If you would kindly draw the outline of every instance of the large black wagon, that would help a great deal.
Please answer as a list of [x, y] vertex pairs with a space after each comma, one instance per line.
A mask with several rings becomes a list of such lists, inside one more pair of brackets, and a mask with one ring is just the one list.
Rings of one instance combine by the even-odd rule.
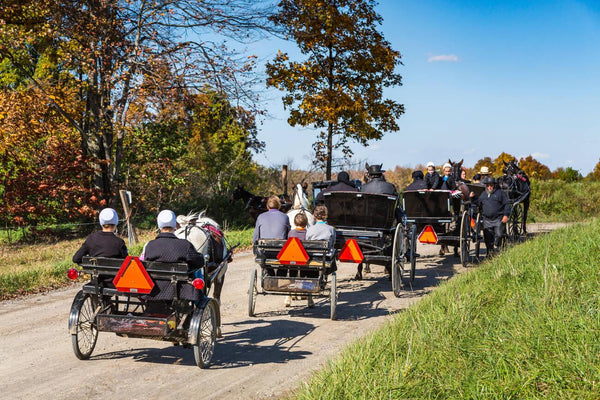
[[[462, 265], [466, 266], [479, 260], [482, 235], [481, 217], [476, 207], [469, 201], [463, 201], [454, 197], [452, 191], [442, 190], [416, 190], [402, 192], [403, 206], [408, 222], [414, 224], [418, 233], [418, 239], [421, 243], [453, 246], [458, 248]], [[473, 191], [477, 197], [485, 188], [481, 185], [473, 185], [469, 184], [469, 191]]]
[[[398, 208], [398, 197], [389, 195], [358, 192], [325, 192], [323, 198], [328, 210], [328, 223], [336, 228], [336, 241], [335, 245], [341, 261], [361, 262], [367, 264], [382, 265], [390, 269], [394, 294], [400, 297], [403, 282], [411, 286], [414, 279], [416, 264], [416, 231], [414, 226], [406, 223]], [[344, 255], [350, 246], [359, 249], [363, 259], [344, 258]], [[410, 268], [404, 264], [409, 261]]]
[[84, 256], [80, 271], [73, 269], [68, 272], [73, 279], [82, 274], [89, 276], [89, 280], [77, 294], [72, 304], [69, 319], [69, 330], [75, 355], [80, 359], [88, 359], [94, 350], [99, 332], [112, 332], [123, 337], [146, 338], [167, 341], [193, 348], [196, 365], [202, 368], [208, 367], [212, 358], [221, 323], [219, 303], [208, 295], [215, 279], [221, 279], [227, 268], [227, 258], [217, 266], [212, 273], [208, 274], [208, 267], [190, 270], [186, 263], [166, 263], [141, 261], [136, 257], [120, 259]]

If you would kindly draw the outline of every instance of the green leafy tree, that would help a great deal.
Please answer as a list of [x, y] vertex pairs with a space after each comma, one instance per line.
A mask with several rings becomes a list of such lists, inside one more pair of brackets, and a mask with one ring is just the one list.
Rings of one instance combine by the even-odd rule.
[[301, 61], [291, 61], [287, 53], [279, 52], [275, 59], [267, 65], [267, 86], [287, 92], [283, 99], [284, 107], [291, 112], [287, 122], [293, 126], [313, 126], [319, 129], [324, 128], [313, 146], [316, 153], [316, 162], [325, 167], [327, 180], [331, 178], [333, 150], [341, 149], [345, 156], [352, 156], [348, 143], [351, 139], [367, 147], [369, 141], [382, 139], [384, 132], [399, 130], [396, 119], [404, 113], [404, 106], [392, 100], [383, 98], [383, 88], [401, 85], [401, 77], [394, 69], [401, 64], [399, 52], [392, 49], [390, 44], [377, 29], [383, 20], [374, 10], [375, 2], [370, 0], [284, 0], [279, 3], [279, 11], [271, 20], [290, 38], [296, 41], [301, 53], [307, 57]]
[[571, 167], [564, 168], [560, 167], [551, 173], [553, 178], [561, 180], [565, 182], [575, 182], [581, 180], [582, 176], [579, 171], [574, 169]]
[[[100, 1], [42, 2], [31, 0], [3, 0], [0, 12], [0, 80], [3, 90], [16, 90], [34, 85], [49, 107], [56, 110], [80, 136], [81, 149], [94, 166], [93, 184], [108, 198], [112, 197], [115, 185], [121, 177], [123, 146], [126, 133], [132, 131], [129, 109], [134, 104], [144, 109], [143, 123], [156, 121], [156, 103], [143, 103], [138, 96], [142, 91], [153, 92], [162, 97], [186, 94], [180, 89], [197, 90], [208, 84], [232, 95], [237, 94], [251, 102], [252, 97], [243, 83], [252, 79], [253, 58], [243, 57], [226, 47], [222, 38], [229, 37], [242, 41], [251, 40], [268, 26], [263, 3], [250, 0], [202, 0], [133, 1], [129, 0]], [[57, 88], [73, 91], [76, 97], [54, 95]]]

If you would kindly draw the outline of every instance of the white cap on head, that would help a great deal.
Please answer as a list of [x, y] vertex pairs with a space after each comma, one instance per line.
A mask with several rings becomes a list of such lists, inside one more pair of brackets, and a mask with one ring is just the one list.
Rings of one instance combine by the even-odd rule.
[[100, 212], [99, 217], [99, 222], [101, 226], [106, 225], [118, 225], [118, 217], [117, 213], [114, 209], [110, 208], [105, 208]]
[[434, 163], [430, 161], [430, 162], [427, 163], [426, 167], [435, 167], [435, 164]]
[[166, 227], [170, 227], [174, 229], [176, 228], [176, 216], [174, 212], [170, 210], [163, 210], [158, 214], [157, 221], [158, 227], [161, 229]]
[[443, 165], [443, 169], [448, 168], [446, 167], [450, 168], [452, 167], [450, 163], [446, 163]]

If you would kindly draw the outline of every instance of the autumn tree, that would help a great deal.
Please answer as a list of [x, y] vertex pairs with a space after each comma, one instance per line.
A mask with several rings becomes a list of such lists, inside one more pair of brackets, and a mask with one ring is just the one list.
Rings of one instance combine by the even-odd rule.
[[520, 158], [519, 163], [519, 167], [526, 173], [529, 178], [534, 179], [545, 180], [551, 178], [551, 172], [549, 168], [545, 165], [530, 155], [524, 158]]
[[589, 173], [586, 177], [588, 179], [594, 181], [600, 181], [600, 160], [595, 166], [593, 171]]
[[493, 169], [496, 173], [501, 174], [505, 166], [505, 164], [503, 164], [517, 159], [512, 155], [510, 154], [505, 152], [501, 152], [493, 161]]
[[384, 132], [399, 130], [396, 119], [404, 113], [404, 106], [392, 100], [383, 97], [383, 88], [401, 85], [401, 77], [394, 69], [401, 64], [399, 52], [392, 49], [390, 44], [377, 29], [383, 19], [374, 10], [375, 2], [371, 0], [284, 0], [279, 3], [279, 12], [271, 18], [277, 27], [281, 28], [286, 36], [295, 40], [305, 59], [300, 61], [292, 61], [287, 54], [280, 51], [274, 60], [267, 64], [267, 86], [287, 92], [282, 99], [284, 107], [291, 112], [287, 122], [292, 126], [311, 126], [322, 130], [313, 146], [316, 153], [316, 161], [325, 167], [327, 179], [331, 179], [332, 158], [334, 150], [341, 149], [345, 156], [353, 155], [348, 142], [353, 140], [367, 147], [369, 141], [382, 139]]
[[[253, 102], [253, 97], [244, 83], [250, 80], [254, 59], [243, 57], [225, 46], [223, 38], [227, 37], [242, 41], [250, 39], [269, 26], [262, 3], [250, 0], [211, 0], [199, 1], [187, 0], [141, 1], [121, 0], [83, 0], [68, 2], [40, 2], [32, 0], [4, 0], [0, 9], [0, 75], [11, 80], [3, 89], [17, 90], [21, 87], [35, 86], [47, 104], [58, 112], [79, 135], [82, 151], [94, 164], [94, 186], [102, 190], [105, 197], [110, 198], [121, 175], [123, 146], [126, 133], [131, 131], [128, 119], [128, 109], [137, 99], [138, 89], [144, 85], [164, 94], [182, 87], [198, 91], [208, 83], [216, 89]], [[64, 87], [77, 93], [75, 100], [51, 94], [55, 87]], [[152, 120], [154, 104], [143, 104], [147, 112], [146, 117]], [[78, 101], [83, 107], [73, 107], [72, 101]]]

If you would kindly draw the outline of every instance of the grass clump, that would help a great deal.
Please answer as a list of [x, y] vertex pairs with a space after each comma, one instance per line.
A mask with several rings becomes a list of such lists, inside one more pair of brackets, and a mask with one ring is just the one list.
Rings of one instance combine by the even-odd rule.
[[557, 231], [511, 249], [495, 259], [442, 285], [429, 296], [366, 338], [354, 343], [326, 368], [312, 377], [293, 397], [300, 399], [335, 399], [474, 398], [489, 399], [560, 398], [587, 399], [598, 398], [600, 383], [600, 221], [594, 222]]

